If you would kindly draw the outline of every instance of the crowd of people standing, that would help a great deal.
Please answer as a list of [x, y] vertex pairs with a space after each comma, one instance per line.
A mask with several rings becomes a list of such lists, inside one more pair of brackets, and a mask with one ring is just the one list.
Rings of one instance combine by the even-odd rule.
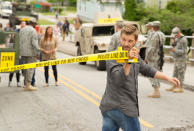
[[[60, 19], [54, 28], [50, 26], [45, 28], [41, 27], [35, 22], [30, 22], [28, 26], [25, 21], [22, 21], [18, 28], [14, 30], [19, 33], [20, 55], [19, 64], [25, 64], [34, 62], [38, 60], [43, 61], [52, 60], [56, 59], [56, 50], [58, 45], [58, 41], [61, 36], [63, 41], [64, 41], [69, 34], [70, 30], [70, 23], [69, 21], [66, 17], [62, 23]], [[36, 78], [35, 80], [36, 69], [28, 69], [26, 70], [11, 72], [9, 75], [9, 80], [8, 85], [9, 87], [14, 86], [12, 82], [14, 74], [16, 74], [17, 86], [17, 87], [21, 87], [22, 83], [20, 81], [21, 75], [22, 73], [24, 77], [24, 81], [23, 83], [26, 91], [27, 90], [37, 90], [36, 85]], [[45, 86], [49, 86], [49, 68], [48, 66], [44, 67], [45, 82]], [[78, 30], [82, 23], [82, 22], [79, 18], [75, 18], [74, 20], [74, 24], [75, 30]], [[53, 72], [55, 79], [55, 85], [58, 86], [57, 67], [56, 65], [52, 66]], [[1, 30], [4, 31], [13, 31], [12, 27], [11, 29], [9, 22], [3, 29], [3, 26], [0, 22]]]
[[[43, 28], [38, 26], [36, 22], [30, 22], [29, 25], [26, 25], [26, 22], [22, 21], [19, 28], [15, 30], [19, 33], [19, 38], [20, 50], [19, 48], [20, 56], [20, 63], [18, 64], [24, 64], [36, 62], [38, 60], [43, 61], [52, 60], [56, 59], [56, 51], [58, 43], [57, 36], [54, 32], [53, 27], [50, 27], [50, 26], [46, 28], [45, 33]], [[17, 86], [21, 88], [20, 78], [20, 74], [23, 74], [24, 78], [24, 87], [25, 91], [36, 91], [37, 89], [35, 82], [35, 69], [25, 69], [27, 70], [17, 71], [16, 74]], [[47, 66], [43, 68], [45, 69], [45, 86], [49, 86], [49, 82], [48, 81], [49, 75], [48, 71], [49, 67]], [[57, 70], [57, 66], [52, 66], [54, 75], [55, 77], [55, 85], [58, 86]], [[11, 72], [9, 75], [9, 80], [8, 85], [9, 87], [13, 86], [12, 81], [14, 75], [15, 74]], [[4, 31], [12, 31], [8, 23], [4, 29]]]

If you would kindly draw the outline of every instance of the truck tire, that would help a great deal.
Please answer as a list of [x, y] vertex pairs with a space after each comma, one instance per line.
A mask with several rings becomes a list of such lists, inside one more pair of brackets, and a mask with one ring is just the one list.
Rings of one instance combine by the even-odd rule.
[[[82, 56], [81, 51], [81, 49], [79, 45], [78, 44], [77, 52], [77, 56]], [[80, 65], [86, 65], [86, 62], [79, 62]]]
[[[105, 71], [106, 69], [106, 61], [104, 60], [100, 60], [102, 61], [95, 61], [95, 63], [97, 70]], [[101, 52], [97, 49], [96, 48], [94, 52], [95, 54], [98, 53], [103, 53]]]

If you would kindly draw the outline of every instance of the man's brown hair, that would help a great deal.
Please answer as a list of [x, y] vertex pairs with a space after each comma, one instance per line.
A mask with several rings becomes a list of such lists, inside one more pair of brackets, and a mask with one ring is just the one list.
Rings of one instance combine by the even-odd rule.
[[135, 40], [139, 39], [138, 38], [138, 32], [137, 28], [133, 25], [132, 24], [128, 24], [124, 26], [121, 31], [121, 36], [123, 34], [130, 35], [134, 35], [135, 36]]

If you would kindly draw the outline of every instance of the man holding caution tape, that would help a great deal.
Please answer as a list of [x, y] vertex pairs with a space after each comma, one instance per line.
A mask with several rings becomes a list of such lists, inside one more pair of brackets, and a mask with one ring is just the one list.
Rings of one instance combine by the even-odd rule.
[[120, 35], [121, 45], [124, 50], [129, 51], [129, 60], [134, 58], [138, 59], [139, 63], [118, 63], [114, 60], [107, 61], [107, 82], [106, 89], [101, 102], [100, 107], [102, 114], [103, 118], [103, 122], [102, 131], [119, 131], [119, 128], [121, 128], [125, 131], [141, 131], [138, 117], [139, 116], [138, 95], [137, 97], [138, 89], [138, 75], [139, 71], [142, 75], [149, 77], [165, 80], [177, 86], [181, 85], [177, 78], [169, 77], [156, 70], [156, 69], [146, 64], [139, 56], [139, 52], [134, 46], [136, 45], [138, 38], [138, 32], [136, 27], [132, 25], [125, 25], [121, 31], [121, 37]]

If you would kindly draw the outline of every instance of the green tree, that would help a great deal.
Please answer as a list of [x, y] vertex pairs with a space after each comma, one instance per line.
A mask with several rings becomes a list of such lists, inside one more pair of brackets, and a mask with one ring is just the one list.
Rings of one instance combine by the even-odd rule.
[[136, 0], [125, 0], [125, 12], [123, 17], [125, 17], [123, 18], [129, 20], [133, 20], [137, 19], [135, 17], [136, 13], [135, 9], [136, 11], [136, 5], [137, 7]]
[[175, 13], [182, 12], [180, 13], [185, 13], [191, 11], [191, 9], [194, 9], [194, 1], [192, 0], [181, 0], [183, 1], [178, 0], [174, 0], [169, 2], [168, 3], [166, 8], [171, 11]]
[[142, 3], [137, 5], [135, 11], [136, 16], [135, 14], [134, 20], [139, 21], [140, 21], [145, 24], [148, 22], [157, 20], [161, 21], [161, 30], [166, 34], [170, 34], [173, 27], [177, 26], [180, 27], [180, 28], [185, 35], [192, 35], [192, 34], [194, 31], [194, 8], [194, 0], [173, 0], [169, 2], [168, 3], [166, 9], [161, 9], [159, 12], [157, 8], [145, 8], [145, 7]]
[[1, 0], [4, 1], [10, 1], [11, 2], [13, 0]]
[[69, 4], [72, 6], [76, 6], [77, 0], [68, 0]]
[[60, 1], [62, 7], [64, 4], [64, 0], [47, 0], [48, 2], [53, 3], [59, 3]]
[[72, 6], [76, 6], [77, 0], [47, 0], [48, 2], [53, 3], [59, 3], [60, 2], [63, 7], [64, 1], [68, 1], [68, 3]]

